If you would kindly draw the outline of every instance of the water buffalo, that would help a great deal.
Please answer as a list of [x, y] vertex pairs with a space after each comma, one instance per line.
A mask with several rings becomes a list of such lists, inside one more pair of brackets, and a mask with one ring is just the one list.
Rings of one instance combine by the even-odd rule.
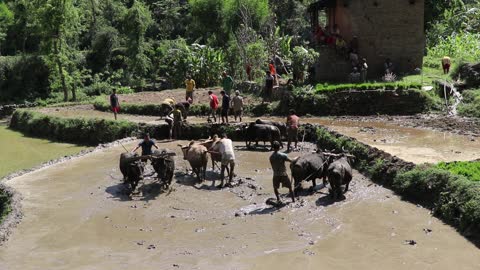
[[[175, 167], [175, 162], [173, 156], [174, 153], [168, 149], [163, 149], [159, 150], [155, 150], [152, 155], [151, 162], [154, 169], [157, 174], [157, 178], [164, 189], [168, 189], [170, 186], [173, 178]], [[166, 155], [170, 153], [173, 155]]]
[[312, 181], [312, 190], [316, 185], [316, 179], [323, 179], [324, 187], [326, 184], [326, 173], [329, 165], [328, 158], [321, 152], [317, 152], [304, 155], [294, 160], [290, 165], [292, 176], [294, 180], [294, 186], [295, 190], [301, 186], [301, 181]]
[[281, 136], [282, 134], [282, 137], [286, 138], [287, 134], [287, 128], [285, 123], [275, 122], [277, 121], [266, 120], [258, 119], [254, 122], [257, 124], [261, 124], [270, 125], [276, 126], [280, 131]]
[[142, 161], [137, 159], [137, 155], [132, 153], [122, 153], [120, 157], [120, 169], [124, 177], [124, 183], [128, 185], [130, 189], [129, 194], [134, 192], [140, 180], [143, 179], [144, 165]]
[[272, 146], [274, 141], [279, 141], [282, 149], [283, 148], [283, 144], [281, 140], [281, 134], [279, 129], [275, 126], [262, 124], [250, 123], [246, 130], [246, 135], [245, 137], [246, 141], [246, 145], [249, 149], [252, 141], [255, 141], [257, 147], [258, 145], [258, 141], [262, 141], [264, 142], [269, 141]]
[[215, 165], [217, 162], [221, 162], [222, 157], [221, 154], [217, 153], [219, 152], [219, 147], [220, 145], [218, 143], [220, 140], [217, 135], [214, 135], [212, 139], [209, 139], [201, 143], [200, 144], [206, 147], [209, 152], [210, 150], [210, 155], [212, 162], [212, 171], [216, 170], [215, 169]]
[[342, 154], [339, 159], [332, 162], [329, 166], [327, 170], [328, 181], [329, 181], [331, 187], [330, 192], [335, 201], [338, 197], [342, 195], [341, 185], [346, 185], [344, 193], [348, 191], [350, 181], [352, 180], [352, 175], [351, 160], [349, 156]]
[[208, 161], [208, 151], [206, 147], [200, 144], [196, 143], [192, 141], [188, 146], [179, 145], [181, 148], [184, 156], [184, 160], [187, 160], [190, 164], [194, 173], [197, 175], [198, 181], [200, 183], [205, 180], [206, 174], [206, 169]]

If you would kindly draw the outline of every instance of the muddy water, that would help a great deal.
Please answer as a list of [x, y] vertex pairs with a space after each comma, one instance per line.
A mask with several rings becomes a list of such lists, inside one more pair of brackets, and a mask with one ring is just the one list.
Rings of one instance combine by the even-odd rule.
[[474, 160], [480, 158], [480, 140], [475, 140], [467, 136], [457, 135], [452, 133], [435, 131], [424, 129], [403, 127], [385, 122], [369, 122], [340, 120], [322, 119], [307, 119], [311, 123], [315, 123], [327, 126], [340, 133], [357, 139], [362, 142], [397, 156], [405, 160], [417, 163], [423, 163], [427, 162], [432, 163], [443, 161], [465, 161]]
[[[442, 269], [480, 269], [480, 251], [452, 229], [430, 215], [429, 211], [404, 202], [387, 190], [373, 184], [356, 172], [345, 201], [332, 204], [326, 194], [327, 190], [318, 188], [314, 194], [303, 194], [300, 201], [278, 210], [270, 208], [263, 203], [273, 195], [268, 160], [269, 152], [249, 152], [237, 147], [238, 175], [254, 179], [238, 186], [221, 190], [210, 188], [211, 180], [218, 176], [209, 172], [205, 184], [193, 186], [192, 178], [184, 174], [187, 166], [181, 157], [176, 157], [178, 170], [171, 193], [160, 193], [152, 180], [147, 179], [133, 199], [128, 199], [120, 182], [121, 175], [117, 166], [122, 148], [112, 148], [11, 180], [6, 182], [24, 195], [23, 206], [25, 216], [8, 242], [0, 248], [0, 269], [133, 269], [245, 269]], [[177, 150], [176, 143], [166, 143], [161, 146]], [[415, 240], [417, 245], [405, 245], [405, 240]], [[289, 201], [283, 188], [283, 201]]]

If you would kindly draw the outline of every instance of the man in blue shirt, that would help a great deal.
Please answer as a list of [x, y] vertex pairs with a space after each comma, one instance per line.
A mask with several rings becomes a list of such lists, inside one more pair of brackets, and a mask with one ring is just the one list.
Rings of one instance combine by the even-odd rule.
[[138, 144], [138, 146], [131, 152], [133, 152], [137, 151], [141, 146], [142, 150], [142, 156], [149, 155], [153, 154], [152, 153], [152, 147], [154, 147], [157, 149], [158, 149], [157, 145], [156, 145], [154, 140], [150, 139], [150, 135], [148, 133], [144, 135], [144, 140]]

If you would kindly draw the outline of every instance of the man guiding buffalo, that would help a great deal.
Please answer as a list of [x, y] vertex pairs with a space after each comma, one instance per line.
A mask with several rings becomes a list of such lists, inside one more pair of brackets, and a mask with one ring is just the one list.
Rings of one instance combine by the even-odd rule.
[[280, 148], [280, 143], [277, 141], [273, 141], [273, 149], [274, 151], [270, 157], [270, 162], [272, 167], [273, 173], [273, 184], [274, 192], [276, 196], [278, 202], [281, 202], [279, 195], [278, 189], [280, 188], [280, 185], [289, 189], [289, 192], [293, 202], [295, 202], [295, 199], [293, 191], [292, 184], [288, 176], [286, 167], [284, 162], [292, 162], [292, 161], [287, 154], [278, 152]]

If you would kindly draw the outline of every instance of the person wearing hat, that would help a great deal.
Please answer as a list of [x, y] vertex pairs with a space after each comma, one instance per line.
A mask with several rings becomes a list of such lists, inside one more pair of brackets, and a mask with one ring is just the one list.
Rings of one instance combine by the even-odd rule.
[[243, 106], [243, 98], [240, 94], [239, 90], [236, 90], [235, 93], [235, 97], [233, 97], [232, 102], [231, 101], [234, 114], [234, 118], [236, 122], [237, 121], [237, 117], [239, 118], [240, 122], [242, 122]]

